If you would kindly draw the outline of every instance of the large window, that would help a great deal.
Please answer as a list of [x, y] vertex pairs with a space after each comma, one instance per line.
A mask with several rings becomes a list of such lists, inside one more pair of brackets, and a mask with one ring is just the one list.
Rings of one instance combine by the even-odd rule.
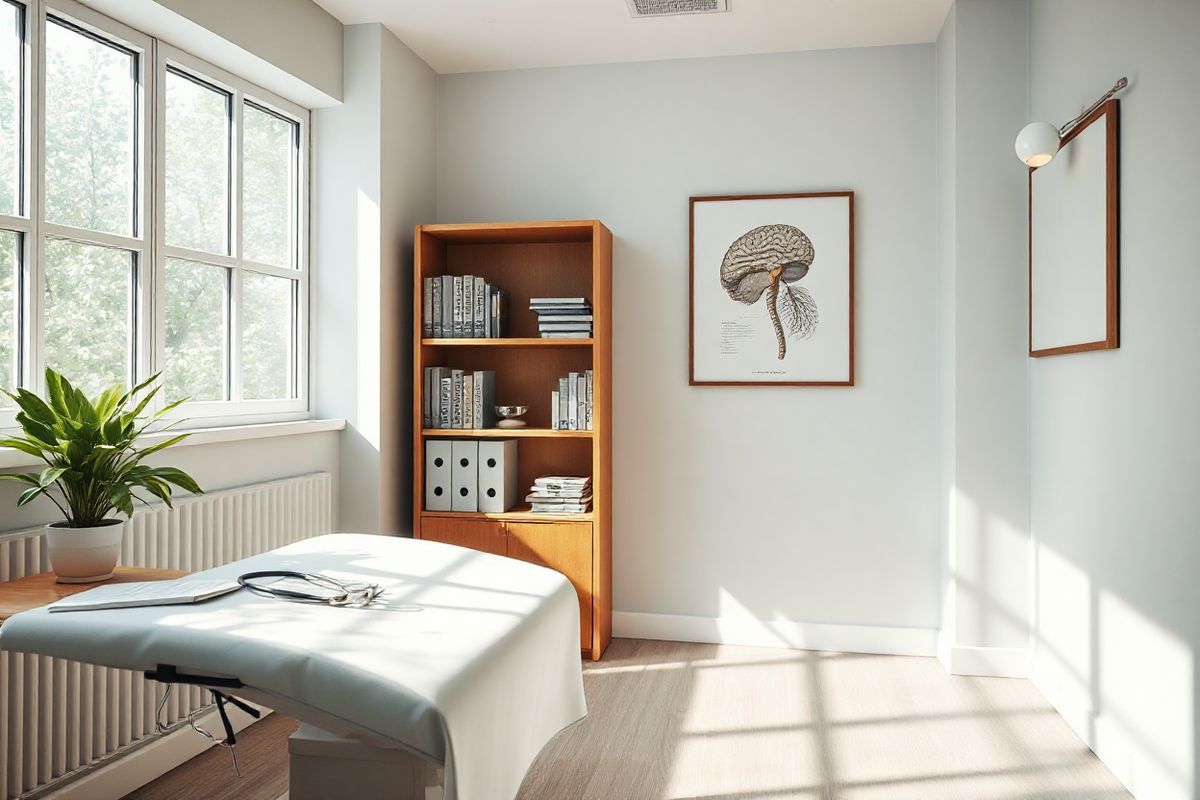
[[[163, 403], [188, 397], [180, 414], [192, 417], [298, 414], [306, 409], [307, 291], [306, 213], [307, 112], [215, 68], [67, 0], [0, 0], [0, 387], [42, 389], [42, 367], [55, 367], [91, 394], [116, 381], [131, 384], [159, 371], [164, 375]], [[11, 404], [0, 403], [0, 427], [12, 420]]]

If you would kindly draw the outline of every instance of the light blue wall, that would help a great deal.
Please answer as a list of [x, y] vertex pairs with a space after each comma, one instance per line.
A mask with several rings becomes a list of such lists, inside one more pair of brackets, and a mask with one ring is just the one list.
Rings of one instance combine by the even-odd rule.
[[[614, 231], [614, 578], [616, 611], [734, 617], [934, 629], [938, 623], [935, 397], [936, 241], [934, 146], [934, 49], [924, 45], [442, 76], [439, 80], [438, 220], [443, 222], [555, 218], [599, 218]], [[857, 386], [849, 389], [688, 387], [688, 199], [690, 195], [834, 190], [857, 192]]]
[[1195, 310], [1200, 284], [1195, 232], [1200, 214], [1200, 113], [1196, 84], [1200, 76], [1200, 3], [1185, 0], [1033, 0], [1031, 18], [1030, 117], [1061, 123], [1075, 116], [1124, 74], [1132, 83], [1121, 99], [1120, 194], [1120, 349], [1038, 359], [1030, 362], [1032, 524], [1037, 547], [1035, 679], [1038, 685], [1140, 799], [1197, 798], [1197, 651], [1200, 646], [1200, 505], [1195, 484], [1200, 473], [1200, 361], [1200, 327]]

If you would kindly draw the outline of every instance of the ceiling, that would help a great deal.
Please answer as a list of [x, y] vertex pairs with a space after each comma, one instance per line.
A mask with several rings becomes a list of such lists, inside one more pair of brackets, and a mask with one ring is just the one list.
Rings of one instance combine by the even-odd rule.
[[624, 0], [315, 0], [345, 24], [382, 22], [439, 73], [620, 62], [931, 42], [937, 37], [952, 0], [732, 0], [732, 12], [633, 19]]

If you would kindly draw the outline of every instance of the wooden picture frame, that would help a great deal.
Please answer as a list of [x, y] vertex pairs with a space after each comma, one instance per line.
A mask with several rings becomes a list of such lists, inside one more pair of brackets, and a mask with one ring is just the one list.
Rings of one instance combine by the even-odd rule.
[[855, 384], [854, 355], [855, 318], [854, 285], [855, 227], [853, 190], [772, 194], [695, 196], [689, 198], [689, 386], [812, 386], [847, 387]]
[[[1058, 155], [1046, 166], [1029, 169], [1028, 310], [1028, 342], [1030, 358], [1119, 348], [1119, 100], [1110, 99], [1091, 112], [1064, 136]], [[1103, 241], [1094, 238], [1091, 229], [1103, 227]], [[1096, 152], [1102, 143], [1105, 152]]]

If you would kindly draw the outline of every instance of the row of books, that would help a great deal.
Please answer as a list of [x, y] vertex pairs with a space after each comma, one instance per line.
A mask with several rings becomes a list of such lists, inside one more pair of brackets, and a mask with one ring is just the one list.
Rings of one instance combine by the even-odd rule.
[[591, 484], [591, 477], [553, 476], [547, 476], [536, 478], [526, 499], [532, 512], [538, 513], [570, 514], [575, 513], [582, 514], [588, 511], [592, 499]]
[[591, 338], [593, 329], [593, 319], [592, 308], [585, 297], [550, 297], [548, 298], [531, 298], [529, 307], [538, 317], [539, 331], [541, 338]]
[[567, 376], [558, 378], [558, 388], [551, 393], [551, 428], [555, 430], [593, 430], [593, 374], [591, 369], [581, 372], [572, 372]]
[[462, 276], [444, 275], [424, 278], [422, 304], [423, 309], [422, 326], [423, 336], [427, 338], [499, 338], [506, 334], [507, 292], [481, 277], [468, 275]]
[[424, 371], [423, 412], [423, 423], [425, 428], [436, 429], [482, 429], [495, 427], [495, 372], [490, 370], [467, 371], [445, 367], [426, 367]]

